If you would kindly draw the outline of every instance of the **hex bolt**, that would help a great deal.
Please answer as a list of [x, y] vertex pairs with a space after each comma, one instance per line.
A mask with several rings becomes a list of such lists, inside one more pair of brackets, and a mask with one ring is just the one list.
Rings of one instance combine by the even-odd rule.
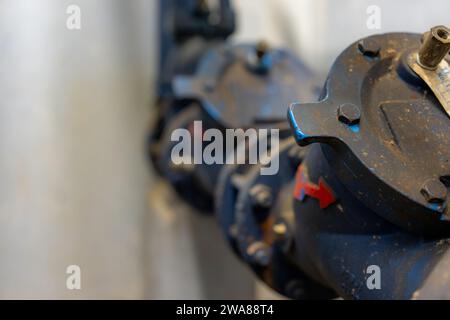
[[255, 263], [259, 264], [257, 265], [265, 266], [269, 265], [271, 258], [271, 254], [270, 247], [266, 244], [265, 243], [260, 241], [258, 241], [251, 243], [247, 248], [247, 253]]
[[274, 234], [275, 241], [277, 241], [280, 246], [281, 250], [286, 254], [290, 252], [294, 245], [294, 240], [291, 235], [289, 231], [285, 221], [283, 220], [280, 221], [273, 225], [272, 229]]
[[375, 40], [371, 38], [367, 38], [362, 40], [358, 42], [358, 48], [361, 53], [365, 56], [372, 58], [378, 56], [381, 48], [379, 43]]
[[423, 36], [423, 42], [419, 50], [417, 61], [420, 66], [426, 69], [431, 70], [436, 69], [439, 64], [445, 57], [448, 53], [450, 49], [450, 29], [444, 26], [436, 26], [431, 29], [430, 32], [426, 32]]
[[270, 47], [267, 42], [262, 40], [257, 43], [254, 48], [254, 52], [248, 55], [247, 60], [247, 64], [250, 69], [251, 70], [256, 73], [265, 74], [269, 72], [272, 66], [272, 60], [270, 56]]
[[346, 103], [341, 105], [338, 107], [338, 120], [348, 125], [353, 125], [359, 123], [361, 116], [360, 108], [354, 104], [350, 103]]
[[261, 184], [257, 184], [250, 189], [249, 194], [251, 198], [252, 204], [261, 208], [265, 208], [267, 209], [271, 207], [273, 203], [273, 197], [271, 188], [265, 185]]
[[281, 241], [285, 239], [287, 232], [287, 227], [285, 223], [284, 222], [281, 222], [274, 224], [272, 228], [276, 239]]
[[258, 60], [260, 60], [265, 56], [263, 55], [267, 54], [270, 49], [270, 47], [268, 43], [266, 41], [262, 40], [256, 44], [255, 50]]
[[430, 203], [436, 203], [438, 204], [442, 203], [446, 200], [448, 191], [446, 186], [438, 179], [430, 179], [426, 181], [425, 182], [421, 189], [421, 193], [424, 197], [427, 202]]

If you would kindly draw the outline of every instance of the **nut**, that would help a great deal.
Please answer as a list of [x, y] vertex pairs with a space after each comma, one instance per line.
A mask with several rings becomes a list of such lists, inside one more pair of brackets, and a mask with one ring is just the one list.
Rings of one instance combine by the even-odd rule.
[[430, 203], [443, 203], [446, 199], [448, 191], [447, 188], [440, 180], [436, 179], [428, 179], [423, 185], [421, 189], [421, 193], [424, 197], [427, 202]]
[[262, 40], [256, 44], [255, 49], [256, 55], [259, 60], [266, 54], [267, 54], [270, 49], [270, 47], [268, 43], [266, 41]]
[[269, 247], [264, 243], [260, 241], [258, 241], [251, 243], [247, 248], [247, 253], [255, 263], [262, 266], [266, 266], [270, 264], [271, 258], [271, 252], [270, 247]]
[[251, 188], [249, 192], [252, 202], [253, 205], [256, 206], [263, 208], [267, 208], [267, 209], [271, 207], [273, 203], [273, 197], [272, 193], [271, 188], [265, 185], [261, 184], [258, 184]]
[[361, 40], [358, 44], [358, 48], [363, 55], [372, 58], [378, 56], [381, 48], [378, 42], [375, 40], [371, 38]]
[[284, 222], [280, 222], [276, 224], [274, 224], [272, 228], [276, 238], [280, 240], [284, 240], [285, 237], [287, 232], [287, 227], [285, 223]]
[[348, 125], [353, 125], [359, 123], [361, 117], [361, 113], [359, 107], [351, 103], [346, 103], [341, 105], [340, 105], [338, 109], [338, 120]]

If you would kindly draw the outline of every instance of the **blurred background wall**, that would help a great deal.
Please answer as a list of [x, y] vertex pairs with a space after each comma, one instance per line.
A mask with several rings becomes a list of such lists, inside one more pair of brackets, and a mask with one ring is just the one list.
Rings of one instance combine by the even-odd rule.
[[[147, 194], [150, 180], [142, 148], [149, 112], [151, 82], [154, 75], [154, 45], [151, 40], [155, 31], [153, 1], [133, 1], [131, 5], [125, 1], [75, 1], [82, 9], [81, 30], [67, 30], [66, 25], [66, 7], [74, 1], [48, 0], [9, 0], [0, 2], [0, 94], [1, 98], [0, 116], [0, 298], [70, 298], [74, 297], [141, 298], [144, 293], [146, 254], [144, 223], [148, 210]], [[66, 267], [73, 263], [82, 268], [82, 291], [66, 290]]]
[[[153, 83], [156, 71], [156, 0], [0, 0], [0, 294], [1, 298], [262, 298], [270, 296], [270, 292], [255, 283], [253, 276], [229, 253], [213, 218], [197, 214], [181, 203], [165, 184], [155, 178], [148, 165], [144, 150], [145, 137], [152, 114]], [[295, 50], [323, 79], [336, 55], [350, 43], [365, 35], [395, 30], [422, 32], [437, 24], [449, 24], [447, 0], [356, 1], [306, 0], [236, 0], [239, 29], [233, 41], [251, 41], [263, 39]], [[66, 266], [79, 265], [82, 271], [82, 290], [66, 289]], [[81, 7], [81, 30], [70, 30], [66, 28], [67, 8], [71, 3]], [[367, 28], [367, 7], [374, 4], [381, 8], [381, 28], [374, 31]]]

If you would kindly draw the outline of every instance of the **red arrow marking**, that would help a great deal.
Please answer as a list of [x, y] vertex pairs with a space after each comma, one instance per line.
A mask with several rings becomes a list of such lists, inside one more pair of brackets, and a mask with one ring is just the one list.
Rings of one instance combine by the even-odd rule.
[[296, 183], [294, 191], [294, 197], [302, 202], [307, 196], [317, 199], [319, 201], [319, 205], [321, 209], [325, 209], [336, 201], [336, 198], [332, 190], [326, 183], [322, 178], [319, 178], [319, 184], [317, 185], [307, 180], [304, 173], [304, 166], [300, 165], [297, 171], [296, 176]]

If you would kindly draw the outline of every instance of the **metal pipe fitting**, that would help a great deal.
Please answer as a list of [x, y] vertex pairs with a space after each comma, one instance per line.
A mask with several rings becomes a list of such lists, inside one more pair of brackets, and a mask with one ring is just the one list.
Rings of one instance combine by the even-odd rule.
[[436, 26], [431, 29], [430, 32], [425, 33], [423, 39], [423, 43], [419, 51], [418, 57], [418, 61], [419, 65], [426, 69], [432, 70], [436, 69], [439, 64], [446, 56], [450, 49], [450, 29], [444, 26]]

